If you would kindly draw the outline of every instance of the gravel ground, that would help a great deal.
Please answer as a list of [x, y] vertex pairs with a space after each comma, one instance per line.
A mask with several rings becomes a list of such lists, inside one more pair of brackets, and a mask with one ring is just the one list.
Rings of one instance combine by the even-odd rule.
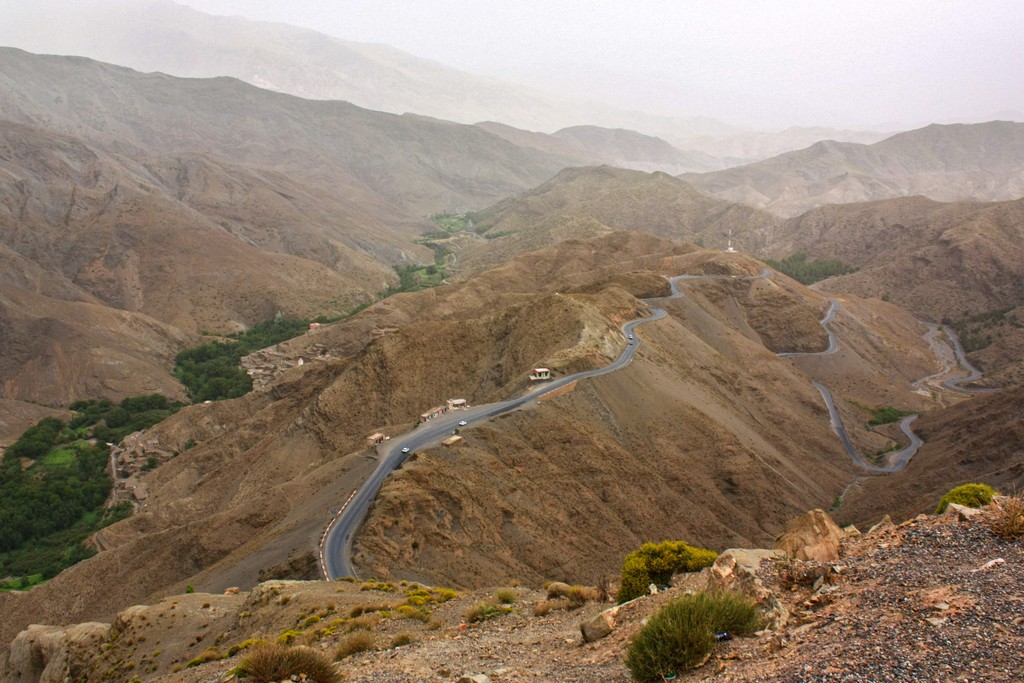
[[[763, 587], [789, 611], [785, 627], [719, 643], [708, 663], [676, 679], [738, 682], [956, 682], [1024, 680], [1024, 540], [1004, 541], [991, 535], [985, 513], [961, 522], [956, 515], [924, 516], [898, 526], [884, 522], [869, 533], [844, 539], [839, 560], [830, 564], [780, 560], [763, 561], [759, 574]], [[353, 655], [340, 664], [348, 683], [449, 683], [467, 674], [486, 674], [493, 683], [601, 682], [628, 683], [631, 679], [623, 660], [629, 640], [649, 617], [688, 587], [700, 588], [703, 575], [680, 575], [679, 586], [621, 607], [614, 632], [595, 643], [582, 644], [579, 623], [611, 605], [591, 602], [573, 611], [554, 610], [537, 617], [534, 607], [547, 597], [543, 592], [519, 587], [511, 613], [471, 625], [463, 623], [464, 612], [481, 600], [493, 599], [494, 591], [475, 591], [437, 607], [429, 626], [416, 621], [385, 619], [373, 630], [384, 649]], [[326, 598], [338, 601], [340, 613], [356, 601], [389, 599], [359, 590], [358, 586], [302, 582], [281, 584], [282, 597], [253, 614], [245, 620], [259, 623], [269, 636], [294, 623]], [[241, 656], [159, 677], [173, 683], [215, 683], [233, 679], [228, 672]], [[403, 631], [412, 631], [416, 643], [389, 648], [385, 643]], [[310, 644], [331, 654], [342, 634]], [[231, 633], [235, 640], [251, 634]]]
[[[763, 645], [741, 644], [726, 657], [751, 658], [731, 666], [722, 658], [712, 672], [696, 672], [693, 677], [732, 681], [870, 682], [879, 681], [1018, 681], [1024, 679], [1024, 541], [1007, 542], [992, 536], [983, 518], [958, 523], [955, 517], [923, 517], [899, 527], [889, 526], [846, 544], [837, 583], [825, 586], [814, 605], [799, 601], [808, 595], [805, 588], [790, 594], [790, 601], [803, 625], [790, 627], [770, 640], [767, 654]], [[767, 577], [776, 590], [786, 590], [779, 575]]]

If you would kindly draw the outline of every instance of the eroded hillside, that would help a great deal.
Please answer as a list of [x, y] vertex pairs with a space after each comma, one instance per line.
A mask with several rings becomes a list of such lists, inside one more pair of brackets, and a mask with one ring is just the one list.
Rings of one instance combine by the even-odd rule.
[[[661, 509], [671, 505], [684, 512], [669, 531], [715, 547], [769, 537], [791, 511], [830, 502], [855, 472], [832, 434], [821, 399], [797, 364], [774, 353], [811, 329], [816, 343], [823, 341], [817, 323], [828, 303], [820, 296], [777, 275], [761, 279], [759, 264], [745, 258], [689, 249], [648, 236], [618, 234], [589, 242], [569, 242], [519, 259], [464, 283], [391, 298], [349, 319], [303, 337], [309, 343], [328, 346], [333, 360], [311, 362], [284, 372], [264, 390], [233, 401], [190, 407], [157, 426], [145, 437], [166, 453], [179, 452], [142, 478], [147, 490], [137, 515], [102, 532], [102, 552], [25, 595], [0, 595], [6, 638], [29, 621], [95, 617], [180, 589], [187, 581], [208, 590], [255, 583], [261, 572], [313, 553], [331, 513], [376, 464], [364, 438], [376, 430], [397, 436], [411, 429], [421, 411], [455, 395], [476, 404], [521, 392], [530, 369], [542, 364], [564, 372], [607, 364], [626, 344], [618, 325], [644, 314], [647, 307], [633, 295], [667, 294], [664, 275], [690, 272], [726, 275], [727, 280], [694, 281], [684, 297], [666, 302], [669, 318], [641, 329], [641, 353], [625, 370], [581, 384], [572, 392], [465, 434], [467, 446], [448, 457], [431, 450], [390, 484], [360, 543], [358, 561], [374, 571], [406, 573], [412, 544], [420, 538], [416, 572], [462, 584], [481, 585], [471, 570], [507, 562], [525, 575], [609, 571], [635, 541], [666, 533]], [[767, 286], [786, 302], [777, 316], [740, 313], [777, 301], [758, 292]], [[453, 527], [427, 514], [444, 509]], [[463, 549], [459, 567], [450, 561], [456, 543]], [[567, 530], [585, 524], [589, 539]], [[564, 257], [574, 251], [582, 255], [578, 264]], [[534, 554], [540, 538], [550, 550]], [[109, 591], [94, 592], [97, 582], [109, 584]]]

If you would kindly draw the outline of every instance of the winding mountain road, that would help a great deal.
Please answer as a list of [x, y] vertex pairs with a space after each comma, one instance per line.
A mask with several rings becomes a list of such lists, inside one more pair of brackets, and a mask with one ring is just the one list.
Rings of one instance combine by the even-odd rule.
[[[332, 580], [345, 576], [356, 576], [351, 559], [353, 538], [367, 516], [369, 508], [387, 476], [401, 465], [415, 451], [438, 443], [451, 434], [456, 426], [469, 427], [499, 415], [519, 409], [526, 404], [573, 382], [617, 371], [630, 363], [641, 343], [639, 339], [629, 339], [628, 344], [616, 360], [604, 367], [581, 372], [556, 379], [513, 399], [456, 411], [423, 424], [411, 432], [381, 444], [378, 449], [380, 460], [374, 471], [352, 495], [325, 530], [321, 543], [321, 567], [325, 578]], [[880, 466], [867, 461], [855, 449], [843, 425], [831, 394], [825, 386], [812, 378], [812, 383], [822, 396], [829, 413], [831, 426], [849, 456], [856, 465], [869, 472], [894, 473], [904, 469], [923, 443], [910, 427], [917, 415], [906, 416], [900, 423], [900, 428], [910, 441], [909, 445], [896, 453], [887, 466]], [[671, 295], [644, 300], [651, 310], [651, 315], [623, 324], [621, 331], [630, 338], [637, 327], [666, 317], [666, 311], [652, 304], [657, 301], [682, 297], [679, 282], [690, 280], [726, 279], [751, 280], [770, 276], [771, 270], [767, 268], [755, 276], [707, 275], [682, 275], [669, 278]], [[820, 322], [828, 336], [829, 346], [821, 352], [783, 352], [776, 355], [785, 358], [831, 355], [839, 350], [838, 340], [830, 325], [841, 307], [837, 300], [830, 300], [830, 307]], [[968, 378], [947, 381], [946, 385], [953, 390], [977, 392], [982, 390], [963, 389], [952, 385], [977, 379], [981, 375], [967, 360], [955, 334], [949, 334], [954, 341], [958, 360], [972, 372]]]
[[967, 377], [948, 379], [942, 382], [942, 387], [961, 393], [990, 393], [998, 390], [993, 388], [975, 387], [964, 387], [963, 384], [979, 380], [982, 374], [968, 359], [962, 344], [956, 332], [948, 324], [941, 327], [946, 333], [951, 341], [956, 358], [961, 367], [969, 373]]
[[[353, 539], [386, 477], [418, 449], [436, 444], [451, 434], [460, 421], [466, 422], [465, 428], [519, 408], [526, 404], [573, 382], [613, 372], [624, 367], [630, 363], [640, 345], [640, 339], [629, 339], [627, 346], [615, 361], [604, 367], [581, 372], [556, 379], [513, 399], [456, 411], [422, 424], [413, 431], [385, 442], [378, 447], [379, 463], [372, 473], [349, 499], [328, 526], [321, 540], [320, 557], [323, 575], [329, 580], [356, 575], [351, 560]], [[672, 293], [668, 296], [643, 300], [651, 309], [651, 315], [625, 323], [621, 328], [628, 340], [637, 326], [666, 318], [666, 310], [650, 305], [657, 301], [682, 297], [678, 284], [682, 280], [713, 279], [751, 280], [768, 277], [772, 271], [767, 268], [755, 276], [709, 275], [682, 275], [669, 278]]]
[[[842, 422], [830, 391], [823, 385], [812, 377], [811, 383], [819, 391], [828, 410], [830, 418], [830, 424], [850, 458], [858, 466], [869, 471], [881, 473], [893, 473], [902, 471], [924, 443], [909, 427], [917, 418], [916, 414], [905, 417], [900, 424], [900, 428], [910, 441], [909, 445], [897, 452], [888, 466], [881, 466], [868, 462], [855, 449]], [[831, 299], [829, 309], [820, 322], [828, 335], [829, 345], [826, 350], [819, 352], [793, 352], [777, 353], [779, 357], [821, 356], [835, 353], [838, 349], [838, 339], [830, 327], [839, 309], [839, 302]]]

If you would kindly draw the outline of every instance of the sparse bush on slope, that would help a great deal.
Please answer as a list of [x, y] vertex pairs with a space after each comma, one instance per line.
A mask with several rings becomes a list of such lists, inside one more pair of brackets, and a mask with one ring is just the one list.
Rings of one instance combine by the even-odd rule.
[[636, 681], [643, 683], [657, 683], [681, 673], [700, 664], [713, 648], [717, 633], [726, 632], [736, 635], [750, 634], [758, 628], [758, 618], [754, 604], [739, 593], [723, 592], [714, 594], [702, 593], [687, 595], [670, 603], [652, 617], [630, 642], [627, 652], [626, 663]]
[[958, 504], [974, 508], [980, 507], [989, 504], [997, 492], [991, 487], [984, 484], [971, 483], [958, 486], [952, 489], [942, 497], [936, 509], [936, 515], [944, 512], [949, 504]]
[[673, 573], [697, 571], [712, 564], [717, 556], [716, 552], [691, 546], [681, 541], [665, 541], [659, 544], [646, 543], [638, 550], [628, 554], [624, 561], [620, 587], [617, 598], [620, 603], [628, 601], [646, 594], [651, 583], [661, 585], [670, 583]]
[[341, 683], [342, 677], [330, 659], [318, 651], [305, 647], [290, 647], [279, 645], [267, 645], [255, 648], [242, 662], [237, 669], [238, 673], [254, 683], [270, 683], [289, 679], [293, 676], [302, 677], [311, 683]]

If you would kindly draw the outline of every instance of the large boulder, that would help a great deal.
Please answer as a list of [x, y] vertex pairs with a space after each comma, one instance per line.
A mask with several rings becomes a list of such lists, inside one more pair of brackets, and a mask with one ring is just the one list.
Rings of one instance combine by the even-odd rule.
[[823, 509], [815, 509], [790, 521], [785, 530], [776, 540], [776, 548], [780, 549], [788, 556], [800, 560], [809, 560], [825, 563], [836, 562], [839, 558], [840, 542], [846, 535]]
[[588, 643], [598, 640], [608, 635], [615, 629], [616, 625], [615, 617], [619, 607], [613, 607], [599, 613], [592, 618], [580, 624], [583, 642]]

